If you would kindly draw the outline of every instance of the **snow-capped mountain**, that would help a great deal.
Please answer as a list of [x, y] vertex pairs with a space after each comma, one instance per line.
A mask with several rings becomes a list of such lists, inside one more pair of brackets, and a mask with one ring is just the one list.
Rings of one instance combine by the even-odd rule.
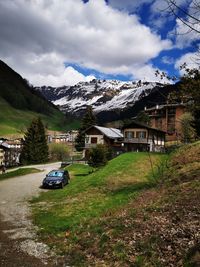
[[121, 110], [133, 105], [139, 100], [148, 95], [156, 88], [160, 88], [165, 85], [159, 83], [153, 82], [125, 82], [114, 80], [97, 80], [95, 79], [89, 82], [80, 82], [74, 86], [65, 86], [57, 88], [49, 87], [37, 87], [36, 90], [39, 90], [47, 99], [53, 103], [58, 106], [61, 111], [70, 113], [79, 114], [85, 109], [87, 105], [92, 105], [95, 113], [98, 113], [104, 111], [118, 110], [119, 109]]

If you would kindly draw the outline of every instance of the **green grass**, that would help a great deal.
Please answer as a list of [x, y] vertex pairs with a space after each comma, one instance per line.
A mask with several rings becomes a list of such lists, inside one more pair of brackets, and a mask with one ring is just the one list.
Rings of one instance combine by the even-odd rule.
[[12, 171], [4, 173], [5, 174], [0, 174], [0, 181], [6, 179], [15, 177], [29, 174], [34, 173], [40, 172], [40, 170], [35, 168], [19, 168], [19, 169]]
[[73, 120], [70, 122], [67, 121], [64, 116], [61, 112], [55, 110], [54, 112], [51, 116], [47, 116], [42, 114], [37, 113], [26, 110], [22, 110], [16, 109], [12, 107], [4, 100], [0, 97], [0, 136], [11, 135], [18, 135], [27, 128], [34, 117], [36, 117], [40, 116], [45, 126], [47, 125], [50, 130], [62, 131], [77, 128], [79, 124], [79, 120]]
[[[200, 142], [185, 146], [170, 155], [152, 154], [142, 153], [130, 153], [124, 154], [114, 159], [101, 169], [91, 173], [92, 169], [85, 165], [73, 165], [68, 168], [72, 179], [71, 183], [63, 190], [50, 191], [35, 198], [32, 202], [34, 222], [39, 226], [41, 239], [51, 247], [56, 248], [57, 253], [64, 254], [65, 263], [75, 266], [126, 266], [150, 267], [168, 266], [168, 261], [172, 261], [175, 267], [181, 259], [184, 266], [195, 266], [199, 256], [199, 248], [195, 246], [195, 237], [194, 233], [198, 232], [199, 192], [200, 186], [199, 182], [200, 168]], [[172, 234], [175, 228], [179, 233], [188, 233], [182, 235]], [[170, 245], [173, 250], [167, 250]], [[152, 171], [151, 162], [154, 167]], [[179, 252], [174, 255], [174, 251]]]
[[[101, 169], [91, 173], [92, 169], [86, 165], [71, 165], [68, 169], [72, 178], [70, 184], [63, 190], [56, 190], [47, 192], [32, 200], [34, 220], [36, 224], [40, 226], [43, 237], [51, 235], [57, 236], [64, 235], [65, 231], [73, 232], [72, 238], [76, 239], [76, 231], [84, 231], [85, 226], [92, 223], [93, 220], [99, 219], [103, 216], [109, 216], [127, 204], [133, 199], [143, 190], [152, 186], [152, 181], [150, 181], [151, 166], [148, 155], [147, 153], [126, 153], [114, 159]], [[155, 165], [165, 156], [160, 154], [152, 154], [152, 160]]]

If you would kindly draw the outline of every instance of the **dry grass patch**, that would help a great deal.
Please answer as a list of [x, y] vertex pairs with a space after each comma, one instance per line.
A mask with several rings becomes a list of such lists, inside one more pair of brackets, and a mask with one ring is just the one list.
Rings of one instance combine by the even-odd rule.
[[116, 173], [109, 175], [106, 179], [107, 188], [111, 190], [116, 190], [120, 188], [135, 184], [137, 183], [146, 182], [148, 181], [150, 172], [156, 172], [157, 166], [158, 165], [159, 165], [161, 160], [160, 155], [156, 154], [153, 154], [143, 156], [142, 160], [134, 161], [129, 164], [126, 169], [121, 170]]

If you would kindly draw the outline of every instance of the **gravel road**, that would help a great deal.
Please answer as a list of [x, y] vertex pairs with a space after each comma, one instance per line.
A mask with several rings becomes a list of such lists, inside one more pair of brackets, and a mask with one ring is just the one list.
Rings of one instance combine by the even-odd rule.
[[52, 164], [38, 165], [34, 165], [33, 167], [43, 170], [42, 172], [18, 177], [0, 181], [0, 267], [23, 267], [28, 266], [30, 267], [57, 266], [55, 260], [53, 261], [49, 251], [48, 247], [40, 242], [37, 241], [37, 233], [36, 235], [37, 228], [32, 223], [30, 219], [30, 211], [28, 203], [28, 200], [37, 195], [43, 190], [40, 187], [42, 180], [47, 172], [53, 169], [60, 167], [60, 163], [50, 163]]

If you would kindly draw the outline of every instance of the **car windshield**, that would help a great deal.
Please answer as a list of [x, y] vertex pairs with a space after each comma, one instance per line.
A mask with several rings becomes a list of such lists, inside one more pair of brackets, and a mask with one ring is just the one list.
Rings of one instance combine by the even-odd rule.
[[58, 177], [62, 177], [63, 176], [63, 172], [57, 171], [50, 171], [52, 172], [48, 173], [47, 177], [56, 177], [54, 178]]

